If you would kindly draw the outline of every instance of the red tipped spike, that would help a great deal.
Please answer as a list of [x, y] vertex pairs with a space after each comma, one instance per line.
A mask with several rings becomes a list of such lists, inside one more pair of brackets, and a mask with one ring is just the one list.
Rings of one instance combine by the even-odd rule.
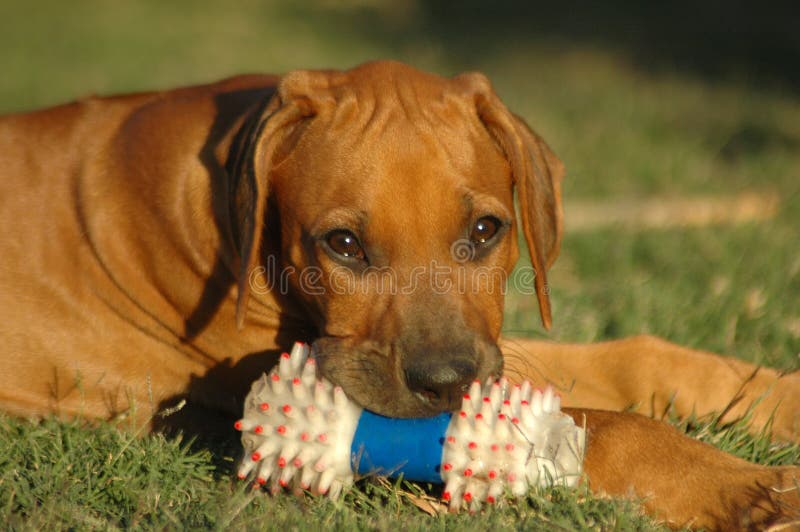
[[292, 409], [291, 405], [287, 404], [283, 405], [282, 409], [284, 413], [289, 413]]
[[520, 404], [523, 406], [528, 406], [529, 404], [530, 403], [526, 400], [522, 400]]
[[318, 436], [318, 440], [323, 443], [327, 441], [327, 435], [324, 433], [323, 433]]
[[498, 452], [499, 448], [498, 444], [492, 444], [490, 448], [491, 450], [496, 452], [497, 450]]
[[489, 495], [486, 499], [486, 502], [490, 504], [494, 504], [495, 503], [495, 499], [493, 496]]
[[261, 411], [266, 411], [268, 410], [270, 406], [267, 402], [262, 402], [259, 407]]
[[515, 417], [513, 417], [511, 421], [512, 421], [513, 424], [519, 424], [519, 418]]
[[287, 481], [283, 479], [279, 479], [279, 483], [281, 487], [287, 487], [288, 485]]
[[451, 499], [451, 495], [449, 491], [445, 491], [442, 495], [442, 499], [446, 501], [448, 501]]
[[468, 443], [468, 448], [471, 449], [476, 449], [477, 447], [477, 443], [473, 441]]
[[471, 477], [473, 474], [473, 472], [471, 468], [467, 468], [463, 473], [464, 476], [467, 477]]
[[475, 415], [475, 419], [477, 420], [481, 420], [483, 419], [483, 415], [480, 413], [479, 413]]
[[234, 428], [237, 430], [241, 431], [243, 426], [242, 424], [242, 420], [239, 420], [234, 423]]
[[466, 418], [467, 416], [467, 414], [464, 410], [460, 411], [459, 416], [462, 418]]
[[514, 445], [511, 443], [509, 443], [505, 445], [505, 449], [508, 451], [513, 451], [514, 449]]
[[488, 397], [484, 397], [483, 400], [484, 403], [490, 403], [490, 398]]
[[256, 452], [251, 455], [252, 462], [253, 461], [258, 461], [262, 458], [260, 453]]
[[450, 443], [455, 443], [456, 439], [454, 436], [448, 436], [447, 438], [447, 442]]
[[298, 378], [293, 378], [292, 382], [294, 386], [295, 385], [299, 385], [301, 384], [301, 380]]
[[301, 459], [299, 458], [295, 458], [293, 462], [293, 465], [298, 468], [302, 467], [303, 463]]
[[271, 376], [272, 380], [276, 382], [280, 381], [280, 378], [278, 374], [276, 373]]
[[496, 471], [492, 470], [491, 469], [488, 473], [488, 478], [492, 479], [496, 478], [497, 475]]
[[268, 480], [262, 477], [258, 477], [256, 480], [256, 482], [260, 485], [265, 485], [267, 481]]
[[279, 461], [277, 463], [278, 467], [283, 468], [285, 467], [287, 462], [285, 458], [281, 456], [278, 460]]
[[286, 433], [286, 426], [282, 425], [281, 425], [276, 428], [276, 430], [277, 432], [282, 435]]
[[466, 502], [470, 502], [472, 500], [472, 496], [471, 492], [465, 492], [463, 496], [463, 498]]
[[303, 432], [301, 435], [301, 440], [304, 441], [309, 441], [310, 437], [310, 436], [307, 432]]
[[257, 425], [253, 430], [254, 433], [256, 434], [260, 434], [263, 432], [263, 428], [261, 425]]
[[281, 354], [281, 358], [285, 359], [289, 359], [290, 357], [289, 353], [288, 352], [284, 352]]
[[469, 394], [464, 394], [463, 397], [464, 400], [470, 400], [471, 398]]
[[442, 465], [444, 466], [443, 467], [444, 471], [448, 471], [452, 470], [452, 466], [453, 467], [451, 463], [446, 463]]
[[245, 479], [247, 475], [245, 473], [241, 473], [241, 472], [237, 474], [237, 478], [240, 480], [244, 480]]

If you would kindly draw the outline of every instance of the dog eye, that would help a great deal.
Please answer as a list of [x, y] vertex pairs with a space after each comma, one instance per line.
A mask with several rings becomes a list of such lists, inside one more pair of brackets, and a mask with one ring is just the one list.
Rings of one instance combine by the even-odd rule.
[[356, 236], [351, 232], [347, 230], [338, 229], [330, 232], [326, 235], [325, 240], [329, 248], [337, 254], [347, 258], [352, 258], [360, 260], [365, 260], [366, 256], [364, 251]]
[[492, 216], [484, 216], [476, 221], [472, 229], [470, 236], [470, 241], [477, 245], [484, 244], [493, 238], [498, 232], [502, 224], [498, 219]]

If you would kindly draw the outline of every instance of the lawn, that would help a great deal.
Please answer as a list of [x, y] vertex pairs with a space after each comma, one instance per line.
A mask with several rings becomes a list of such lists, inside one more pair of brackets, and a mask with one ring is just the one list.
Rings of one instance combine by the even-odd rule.
[[[753, 69], [753, 64], [683, 65], [681, 56], [643, 55], [624, 38], [588, 38], [586, 29], [574, 20], [561, 34], [533, 20], [528, 30], [520, 20], [504, 31], [497, 13], [474, 33], [464, 12], [445, 25], [440, 3], [408, 0], [385, 8], [380, 1], [289, 3], [245, 1], [227, 3], [225, 8], [204, 2], [76, 2], [0, 3], [0, 111], [17, 111], [97, 93], [146, 89], [205, 81], [240, 72], [261, 71], [281, 72], [296, 67], [347, 67], [372, 58], [392, 57], [446, 74], [474, 68], [490, 75], [503, 99], [545, 137], [566, 164], [566, 235], [561, 256], [550, 274], [555, 322], [551, 332], [541, 330], [534, 300], [510, 290], [505, 332], [568, 341], [594, 341], [642, 333], [657, 334], [675, 342], [789, 370], [800, 368], [800, 97], [778, 70]], [[659, 525], [641, 516], [634, 503], [595, 499], [585, 492], [558, 490], [531, 493], [525, 500], [479, 515], [427, 515], [415, 503], [424, 492], [436, 494], [436, 488], [366, 479], [339, 502], [255, 494], [234, 479], [235, 441], [187, 440], [140, 433], [136, 427], [50, 421], [32, 423], [0, 416], [0, 520], [14, 529], [213, 528], [350, 529], [655, 529]], [[635, 218], [623, 225], [576, 223], [586, 202], [612, 209], [642, 199], [730, 198], [745, 192], [778, 197], [777, 213], [765, 220], [683, 226], [680, 217], [654, 228], [643, 228]], [[766, 463], [800, 463], [800, 446], [772, 444], [765, 435], [749, 436], [743, 424], [720, 428], [710, 420], [674, 420], [688, 432], [749, 459]]]

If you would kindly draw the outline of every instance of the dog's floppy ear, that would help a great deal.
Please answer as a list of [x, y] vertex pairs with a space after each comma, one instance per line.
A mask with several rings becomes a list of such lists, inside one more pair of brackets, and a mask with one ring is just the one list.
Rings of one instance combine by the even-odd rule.
[[277, 152], [285, 153], [285, 145], [294, 126], [315, 114], [312, 98], [308, 95], [313, 85], [314, 72], [296, 71], [283, 76], [274, 95], [260, 105], [242, 127], [229, 158], [229, 169], [232, 184], [229, 197], [234, 241], [239, 255], [238, 292], [236, 311], [237, 326], [242, 329], [250, 294], [249, 277], [259, 260], [269, 192], [269, 178]]
[[524, 121], [510, 112], [495, 94], [488, 79], [481, 73], [467, 73], [456, 78], [468, 86], [474, 94], [478, 115], [509, 161], [520, 210], [521, 227], [529, 249], [530, 258], [535, 271], [535, 285], [543, 326], [549, 330], [552, 320], [546, 271], [555, 260], [559, 252], [563, 225], [563, 215], [561, 201], [561, 181], [565, 172], [563, 164], [542, 139], [528, 127]]

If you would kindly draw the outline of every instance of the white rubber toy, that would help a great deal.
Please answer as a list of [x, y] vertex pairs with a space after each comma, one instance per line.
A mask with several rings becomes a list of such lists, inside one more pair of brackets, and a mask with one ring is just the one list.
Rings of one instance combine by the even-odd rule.
[[[443, 496], [453, 510], [465, 506], [476, 511], [482, 502], [495, 503], [506, 493], [522, 497], [533, 486], [575, 485], [581, 474], [586, 432], [576, 425], [571, 417], [561, 412], [559, 396], [549, 387], [544, 390], [534, 389], [528, 381], [514, 386], [505, 379], [472, 384], [463, 401], [461, 411], [444, 420], [445, 434], [431, 434], [432, 430], [420, 430], [419, 420], [390, 420], [365, 411], [347, 398], [342, 389], [316, 376], [316, 365], [307, 344], [296, 343], [290, 355], [284, 352], [277, 367], [254, 383], [245, 401], [244, 416], [234, 426], [242, 432], [244, 456], [238, 469], [239, 478], [244, 479], [253, 473], [256, 482], [274, 491], [284, 488], [336, 497], [353, 482], [361, 453], [380, 448], [383, 456], [382, 472], [401, 471], [415, 456], [384, 456], [392, 445], [385, 430], [371, 430], [368, 418], [391, 422], [391, 432], [413, 430], [402, 437], [420, 440], [419, 445], [428, 446], [437, 458], [441, 448], [441, 458], [435, 466], [437, 478], [405, 478], [424, 481], [437, 480], [445, 484]], [[353, 442], [358, 427], [361, 441]]]

